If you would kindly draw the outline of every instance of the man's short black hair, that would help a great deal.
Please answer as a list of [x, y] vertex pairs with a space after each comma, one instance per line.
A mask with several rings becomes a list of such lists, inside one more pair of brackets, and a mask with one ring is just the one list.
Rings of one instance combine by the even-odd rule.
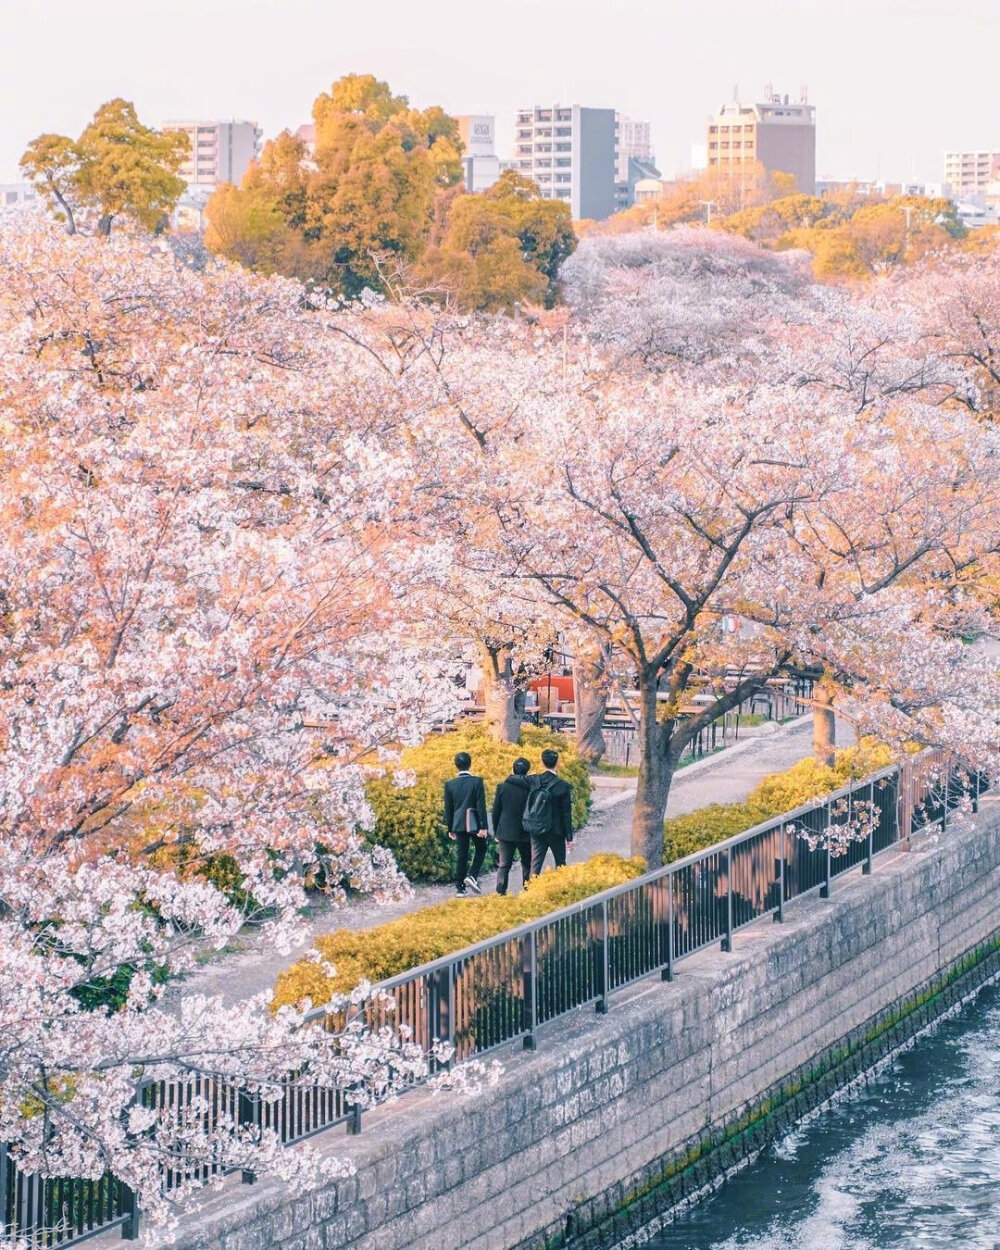
[[469, 769], [472, 761], [471, 756], [468, 752], [462, 751], [456, 754], [454, 758], [454, 764], [459, 771], [465, 771]]
[[522, 756], [513, 761], [512, 770], [513, 775], [524, 776], [530, 771], [530, 761]]
[[558, 752], [552, 749], [544, 749], [541, 754], [541, 761], [545, 768], [552, 769], [556, 767], [559, 757]]

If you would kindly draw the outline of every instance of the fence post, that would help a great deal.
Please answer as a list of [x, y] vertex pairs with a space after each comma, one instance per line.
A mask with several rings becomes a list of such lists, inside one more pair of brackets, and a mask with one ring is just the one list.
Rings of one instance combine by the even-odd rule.
[[896, 806], [897, 814], [897, 842], [902, 851], [909, 851], [912, 828], [912, 818], [914, 794], [913, 763], [912, 758], [906, 757], [902, 763], [898, 776], [899, 787]]
[[0, 1236], [13, 1232], [13, 1214], [10, 1203], [14, 1166], [8, 1156], [8, 1144], [0, 1141]]
[[728, 846], [726, 852], [727, 893], [726, 898], [726, 933], [721, 943], [721, 949], [725, 952], [732, 952], [733, 912], [732, 885], [732, 847]]
[[869, 797], [868, 802], [868, 826], [866, 856], [865, 862], [862, 869], [863, 875], [870, 875], [872, 869], [873, 851], [874, 793], [874, 782], [870, 782], [868, 786]]
[[[237, 1095], [237, 1122], [240, 1127], [251, 1127], [257, 1130], [256, 1137], [259, 1141], [261, 1124], [261, 1108], [262, 1102], [260, 1093], [240, 1089]], [[245, 1169], [241, 1171], [241, 1181], [245, 1184], [252, 1184], [256, 1182], [257, 1176], [253, 1170]]]
[[360, 1135], [362, 1128], [362, 1108], [360, 1103], [349, 1103], [347, 1110], [349, 1116], [346, 1129], [348, 1135]]
[[127, 1217], [122, 1225], [121, 1235], [123, 1240], [138, 1240], [140, 1233], [140, 1212], [136, 1195], [132, 1189], [123, 1185], [121, 1189], [122, 1199], [122, 1211]]
[[951, 775], [951, 758], [950, 754], [946, 759], [944, 771], [943, 798], [942, 829], [943, 834], [947, 832], [948, 807], [949, 802]]
[[820, 898], [830, 898], [831, 871], [830, 837], [832, 825], [832, 806], [829, 800], [825, 804], [826, 816], [825, 861], [825, 879], [823, 884], [820, 888]]
[[526, 1028], [523, 1043], [524, 1050], [534, 1051], [536, 1047], [535, 1031], [537, 1026], [537, 957], [536, 928], [531, 928], [527, 941], [522, 941], [522, 972], [524, 989], [525, 1021]]
[[606, 1014], [608, 1009], [609, 973], [608, 905], [606, 899], [601, 902], [600, 920], [601, 934], [601, 966], [599, 990], [599, 996], [596, 1003], [596, 1011], [600, 1014]]
[[774, 916], [774, 921], [780, 923], [784, 921], [783, 908], [785, 897], [785, 858], [787, 831], [783, 821], [779, 827], [779, 897], [777, 910]]
[[433, 975], [435, 1010], [434, 1030], [437, 1040], [454, 1045], [454, 1021], [452, 983], [452, 966], [450, 963], [447, 967], [437, 970]]
[[667, 873], [668, 895], [667, 924], [667, 959], [665, 968], [661, 971], [661, 979], [668, 982], [673, 981], [674, 945], [674, 875], [672, 871]]

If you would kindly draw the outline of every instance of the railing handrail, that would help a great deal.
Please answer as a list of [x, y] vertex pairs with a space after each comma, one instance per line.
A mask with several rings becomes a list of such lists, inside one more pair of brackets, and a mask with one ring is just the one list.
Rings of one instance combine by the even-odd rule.
[[[504, 931], [373, 984], [371, 988], [372, 995], [390, 991], [409, 981], [444, 970], [454, 963], [473, 958], [497, 946], [529, 936], [543, 928], [649, 884], [743, 843], [780, 825], [788, 824], [819, 807], [851, 795], [860, 785], [867, 786], [901, 772], [902, 763], [896, 763], [829, 793], [810, 800], [796, 808], [772, 817], [728, 838], [629, 880]], [[329, 1003], [312, 1008], [305, 1018], [306, 1022], [325, 1018], [330, 1014]], [[921, 759], [933, 753], [932, 749], [912, 758]]]

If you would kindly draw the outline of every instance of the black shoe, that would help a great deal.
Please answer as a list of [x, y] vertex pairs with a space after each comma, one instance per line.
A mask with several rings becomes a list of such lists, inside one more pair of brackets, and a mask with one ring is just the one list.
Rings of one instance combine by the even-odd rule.
[[469, 897], [466, 890], [462, 888], [456, 888], [456, 897], [463, 898]]
[[481, 896], [482, 890], [477, 879], [470, 875], [465, 878], [464, 884], [476, 894]]

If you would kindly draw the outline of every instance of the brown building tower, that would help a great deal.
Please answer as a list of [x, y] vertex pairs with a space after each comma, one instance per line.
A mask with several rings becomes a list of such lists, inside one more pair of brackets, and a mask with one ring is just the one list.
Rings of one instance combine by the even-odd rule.
[[743, 178], [745, 171], [759, 161], [770, 174], [778, 171], [794, 175], [799, 193], [815, 194], [816, 171], [815, 150], [815, 108], [807, 103], [804, 90], [799, 103], [789, 103], [789, 97], [775, 94], [767, 87], [764, 103], [742, 104], [737, 94], [731, 104], [724, 105], [708, 124], [708, 167], [730, 172], [735, 179]]

